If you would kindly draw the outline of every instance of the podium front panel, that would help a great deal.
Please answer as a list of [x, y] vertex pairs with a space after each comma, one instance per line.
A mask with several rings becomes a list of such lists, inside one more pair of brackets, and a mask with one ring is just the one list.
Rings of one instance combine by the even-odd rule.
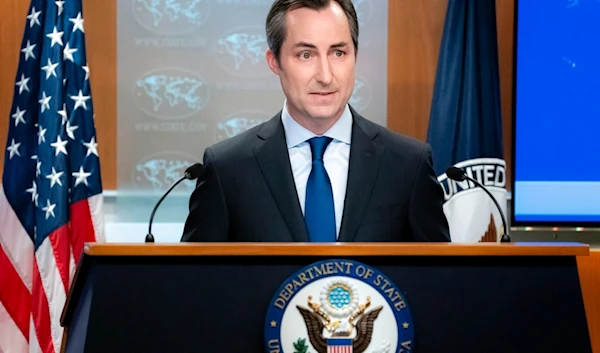
[[81, 298], [89, 298], [87, 304], [77, 304], [71, 325], [80, 326], [76, 321], [88, 320], [85, 334], [68, 335], [66, 352], [109, 352], [295, 352], [274, 342], [266, 348], [265, 337], [267, 314], [283, 284], [304, 268], [320, 261], [355, 261], [376, 269], [389, 278], [400, 291], [411, 316], [415, 339], [398, 351], [425, 353], [454, 352], [513, 352], [591, 352], [589, 336], [575, 258], [571, 256], [413, 256], [353, 257], [277, 256], [158, 256], [137, 257], [119, 256], [99, 256], [92, 258]]

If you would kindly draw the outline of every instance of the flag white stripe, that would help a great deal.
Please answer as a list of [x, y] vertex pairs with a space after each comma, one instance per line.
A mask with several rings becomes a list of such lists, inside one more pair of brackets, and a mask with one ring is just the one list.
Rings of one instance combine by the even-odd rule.
[[42, 353], [42, 350], [39, 344], [37, 337], [35, 333], [36, 332], [32, 315], [30, 315], [30, 327], [29, 348], [29, 353]]
[[76, 271], [76, 267], [75, 260], [73, 254], [73, 250], [72, 246], [69, 246], [69, 284], [71, 285], [73, 282], [74, 276]]
[[33, 243], [12, 208], [7, 199], [2, 186], [0, 185], [0, 221], [0, 244], [22, 281], [31, 294], [32, 289], [33, 263]]
[[103, 194], [101, 193], [88, 198], [88, 202], [93, 226], [95, 232], [95, 236], [96, 242], [105, 242], [104, 225], [103, 198]]
[[0, 300], [0, 327], [2, 328], [0, 331], [0, 352], [28, 353], [28, 343], [26, 338], [21, 331], [16, 325], [4, 306]]
[[49, 235], [42, 243], [36, 252], [36, 258], [44, 291], [47, 299], [50, 313], [50, 330], [55, 353], [59, 353], [62, 340], [63, 329], [59, 322], [63, 307], [66, 301], [66, 295], [63, 283], [60, 274], [58, 270]]

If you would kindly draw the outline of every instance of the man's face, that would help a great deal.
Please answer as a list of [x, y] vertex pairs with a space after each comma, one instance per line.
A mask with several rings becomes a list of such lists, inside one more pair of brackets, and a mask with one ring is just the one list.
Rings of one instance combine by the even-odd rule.
[[306, 8], [300, 8], [288, 12], [286, 19], [286, 37], [281, 49], [279, 64], [271, 52], [267, 51], [267, 61], [272, 71], [280, 77], [281, 84], [287, 100], [288, 111], [293, 118], [305, 126], [332, 125], [341, 115], [352, 94], [354, 86], [356, 55], [347, 19], [342, 8], [333, 0], [326, 9], [319, 11]]

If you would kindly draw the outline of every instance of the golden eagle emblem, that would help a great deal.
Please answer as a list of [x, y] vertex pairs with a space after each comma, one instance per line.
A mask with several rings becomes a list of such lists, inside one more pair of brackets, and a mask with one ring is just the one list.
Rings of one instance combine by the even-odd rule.
[[365, 309], [370, 305], [370, 299], [368, 296], [365, 304], [359, 305], [358, 310], [349, 317], [346, 322], [332, 318], [322, 310], [319, 304], [312, 302], [312, 297], [308, 296], [308, 302], [309, 306], [312, 310], [298, 306], [297, 307], [303, 317], [308, 333], [311, 344], [318, 353], [327, 353], [327, 339], [323, 333], [325, 329], [332, 338], [349, 338], [356, 330], [356, 334], [352, 342], [352, 348], [354, 353], [361, 353], [365, 351], [371, 342], [374, 327], [374, 323], [383, 307], [379, 306], [365, 313]]

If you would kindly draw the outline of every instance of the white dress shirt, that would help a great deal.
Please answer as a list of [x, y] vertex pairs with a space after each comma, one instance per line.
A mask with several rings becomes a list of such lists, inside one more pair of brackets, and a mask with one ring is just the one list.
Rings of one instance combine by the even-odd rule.
[[[339, 237], [347, 184], [352, 125], [352, 115], [347, 105], [339, 120], [321, 136], [331, 137], [332, 141], [326, 148], [323, 159], [325, 168], [331, 182], [334, 201], [336, 230], [336, 237]], [[283, 108], [281, 117], [285, 133], [287, 146], [292, 170], [299, 201], [304, 215], [305, 211], [306, 186], [312, 167], [312, 155], [310, 145], [307, 141], [312, 138], [318, 136], [302, 126], [291, 117], [287, 109], [287, 100]]]

